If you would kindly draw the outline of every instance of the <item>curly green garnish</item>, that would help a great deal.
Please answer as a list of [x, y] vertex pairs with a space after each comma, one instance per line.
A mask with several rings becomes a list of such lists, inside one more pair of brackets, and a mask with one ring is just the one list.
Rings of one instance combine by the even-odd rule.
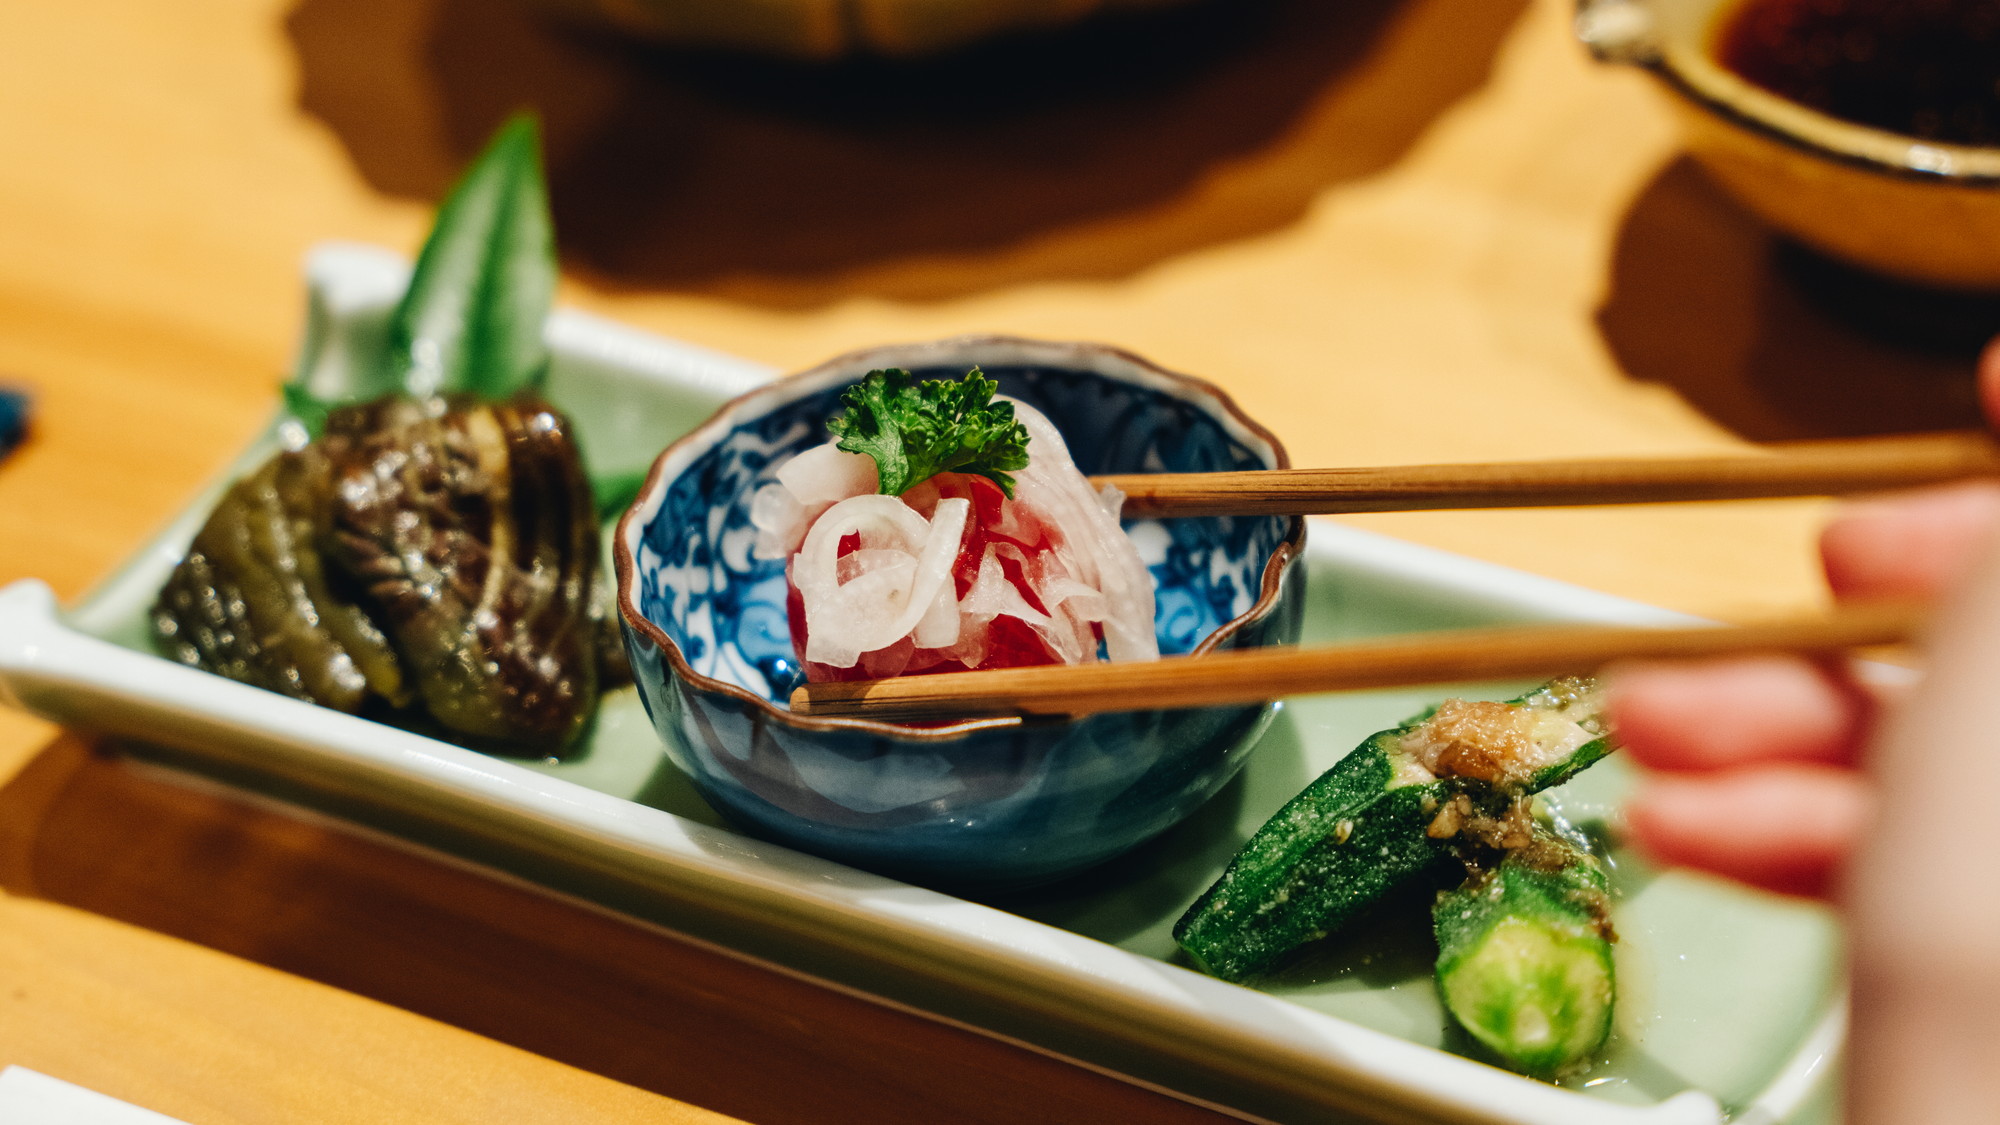
[[961, 381], [937, 380], [916, 381], [906, 369], [873, 370], [841, 397], [845, 410], [827, 423], [841, 450], [869, 456], [877, 463], [880, 494], [898, 495], [938, 474], [954, 472], [986, 476], [1011, 498], [1015, 481], [1009, 472], [1028, 466], [1028, 430], [1015, 419], [1012, 403], [991, 401], [998, 386], [975, 365]]

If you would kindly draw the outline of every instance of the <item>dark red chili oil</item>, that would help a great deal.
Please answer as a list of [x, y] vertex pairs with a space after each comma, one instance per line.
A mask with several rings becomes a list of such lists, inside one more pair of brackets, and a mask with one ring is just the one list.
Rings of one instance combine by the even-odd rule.
[[1714, 47], [1721, 64], [1753, 83], [1785, 98], [1845, 120], [1935, 142], [2000, 147], [2000, 0], [1747, 0], [1721, 24]]

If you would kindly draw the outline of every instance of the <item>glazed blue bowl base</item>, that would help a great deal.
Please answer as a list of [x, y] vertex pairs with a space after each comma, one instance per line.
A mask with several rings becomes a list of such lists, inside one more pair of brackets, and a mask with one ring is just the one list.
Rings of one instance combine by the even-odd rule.
[[1050, 800], [1031, 793], [1010, 807], [1002, 797], [976, 813], [943, 815], [916, 823], [893, 815], [880, 827], [848, 817], [830, 824], [824, 808], [783, 807], [744, 788], [704, 786], [699, 773], [689, 775], [703, 798], [729, 821], [756, 836], [818, 855], [837, 857], [852, 866], [938, 889], [998, 894], [1027, 889], [1072, 876], [1114, 858], [1170, 829], [1202, 806], [1239, 773], [1271, 719], [1274, 707], [1269, 706], [1177, 713], [1205, 736], [1205, 745], [1229, 740], [1220, 758], [1193, 765], [1173, 757], [1118, 788], [1114, 777]]

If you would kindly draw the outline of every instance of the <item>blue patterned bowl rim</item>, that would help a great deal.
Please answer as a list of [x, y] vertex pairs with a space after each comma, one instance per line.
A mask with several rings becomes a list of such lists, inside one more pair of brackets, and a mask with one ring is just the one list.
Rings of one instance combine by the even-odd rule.
[[[780, 403], [855, 381], [872, 369], [913, 369], [961, 364], [1041, 366], [1096, 373], [1162, 392], [1206, 409], [1234, 439], [1265, 453], [1274, 468], [1291, 468], [1289, 456], [1277, 436], [1243, 412], [1226, 392], [1205, 380], [1165, 369], [1135, 354], [1111, 346], [1085, 342], [1048, 341], [997, 335], [971, 335], [926, 342], [880, 346], [847, 353], [807, 370], [758, 387], [724, 404], [711, 418], [668, 446], [654, 461], [636, 502], [621, 516], [613, 542], [618, 608], [625, 623], [661, 650], [676, 676], [703, 691], [726, 694], [762, 712], [766, 719], [800, 730], [855, 730], [912, 741], [949, 741], [979, 729], [1020, 725], [1019, 717], [975, 719], [939, 727], [915, 727], [870, 720], [799, 715], [741, 687], [693, 671], [675, 640], [638, 609], [636, 553], [640, 534], [659, 512], [669, 484], [697, 457], [736, 429]], [[1249, 609], [1220, 626], [1188, 655], [1201, 656], [1276, 608], [1286, 568], [1304, 549], [1305, 521], [1295, 518], [1292, 531], [1276, 548], [1264, 567], [1258, 599]]]

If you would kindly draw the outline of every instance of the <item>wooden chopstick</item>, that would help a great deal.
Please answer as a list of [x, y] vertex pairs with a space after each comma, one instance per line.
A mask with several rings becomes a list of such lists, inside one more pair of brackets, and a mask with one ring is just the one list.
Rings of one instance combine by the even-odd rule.
[[2000, 473], [2000, 447], [1985, 433], [1969, 431], [1775, 445], [1769, 453], [1739, 456], [1517, 462], [1109, 476], [1091, 478], [1096, 485], [1113, 484], [1126, 495], [1125, 514], [1149, 516], [1288, 515], [1447, 509], [1621, 504], [1838, 495], [1918, 486]]
[[901, 722], [1008, 715], [1068, 715], [1108, 711], [1243, 704], [1297, 694], [1588, 672], [1616, 659], [1690, 657], [1757, 651], [1832, 652], [1849, 648], [1909, 641], [1922, 620], [1917, 606], [1889, 603], [1843, 608], [1823, 617], [1737, 627], [1649, 628], [1555, 625], [1438, 632], [1327, 646], [1266, 648], [1145, 662], [1021, 668], [806, 685], [793, 692], [790, 708], [797, 714]]

